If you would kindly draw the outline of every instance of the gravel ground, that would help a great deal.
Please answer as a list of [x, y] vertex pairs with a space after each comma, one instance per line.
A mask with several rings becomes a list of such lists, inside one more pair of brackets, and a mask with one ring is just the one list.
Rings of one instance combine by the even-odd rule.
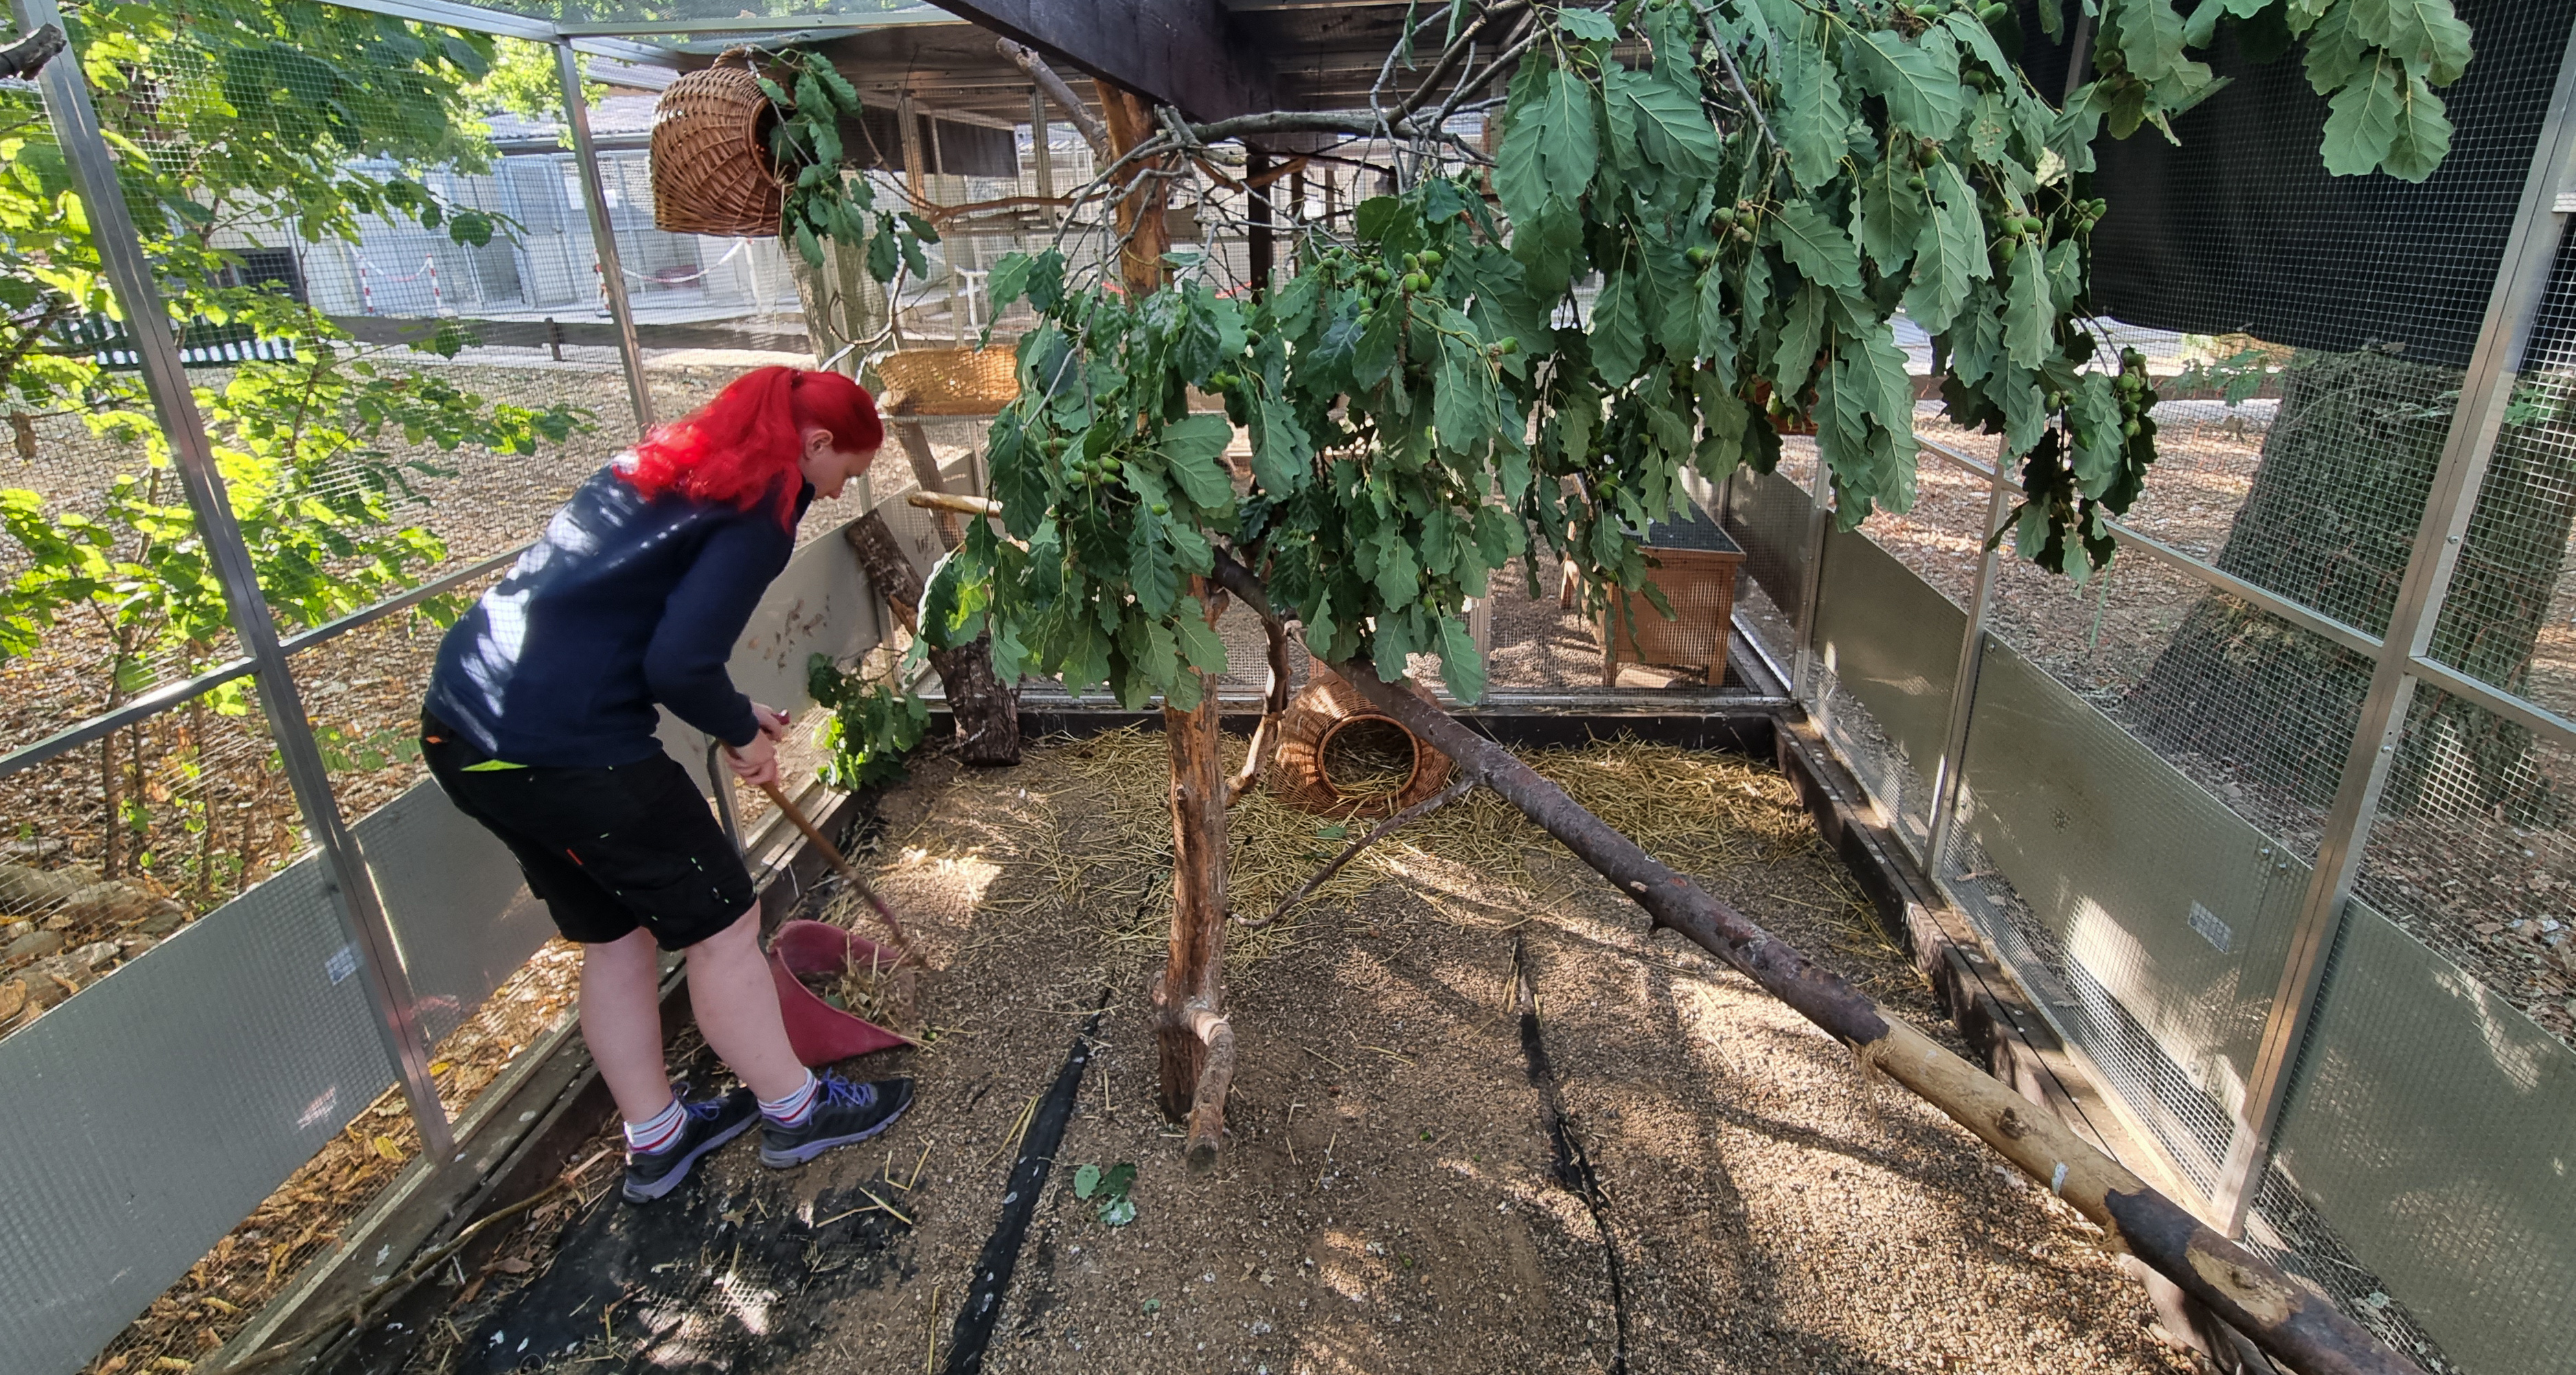
[[[933, 955], [922, 998], [927, 1044], [853, 1067], [919, 1077], [918, 1106], [882, 1143], [809, 1168], [754, 1212], [784, 1212], [872, 1180], [914, 1224], [872, 1286], [811, 1308], [778, 1294], [759, 1331], [797, 1330], [794, 1347], [731, 1368], [787, 1372], [929, 1368], [1000, 1203], [1015, 1127], [1106, 989], [1110, 1011], [990, 1353], [989, 1370], [1326, 1372], [1611, 1369], [1642, 1371], [2181, 1371], [2188, 1365], [2153, 1334], [2143, 1297], [2098, 1246], [2098, 1233], [1901, 1089], [1863, 1084], [1845, 1053], [1738, 976], [1669, 939], [1647, 940], [1635, 909], [1531, 831], [1511, 854], [1448, 856], [1437, 839], [1399, 853], [1363, 889], [1237, 947], [1229, 997], [1242, 1052], [1220, 1164], [1193, 1180], [1152, 1098], [1153, 1052], [1142, 1019], [1154, 873], [1126, 858], [1158, 787], [1151, 777], [1102, 779], [1077, 744], [1049, 743], [1015, 769], [963, 773], [936, 761], [886, 797], [868, 864]], [[1928, 1025], [1935, 1015], [1906, 961], [1879, 936], [1777, 773], [1738, 759], [1703, 755], [1673, 765], [1675, 809], [1722, 789], [1738, 822], [1694, 865], [1717, 891]], [[1551, 1174], [1552, 1154], [1508, 996], [1514, 940], [1526, 941], [1547, 1052], [1607, 1199], [1602, 1224]], [[1111, 1227], [1069, 1187], [1079, 1165], [1136, 1164], [1133, 1223]], [[621, 1326], [553, 1367], [656, 1358]], [[748, 1150], [715, 1157], [705, 1187], [733, 1199], [760, 1185]], [[693, 1315], [691, 1360], [723, 1361], [708, 1332], [743, 1318], [738, 1306]], [[452, 1342], [425, 1354], [415, 1369], [454, 1369]], [[460, 1335], [485, 1319], [472, 1307], [450, 1315]]]

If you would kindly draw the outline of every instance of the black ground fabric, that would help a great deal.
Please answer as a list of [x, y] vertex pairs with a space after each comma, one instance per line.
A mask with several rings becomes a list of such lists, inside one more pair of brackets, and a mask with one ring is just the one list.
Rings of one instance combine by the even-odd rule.
[[1111, 992], [1104, 988], [1100, 1004], [1075, 1039], [1066, 1061], [1036, 1112], [1019, 1149], [996, 1226], [979, 1255], [966, 1298], [957, 1312], [943, 1375], [974, 1375], [984, 1369], [984, 1358], [1004, 1304], [1034, 1212], [1045, 1191], [1055, 1155], [1076, 1102]]
[[714, 1375], [767, 1370], [810, 1346], [833, 1302], [860, 1288], [883, 1283], [898, 1269], [897, 1242], [910, 1229], [884, 1206], [909, 1212], [900, 1182], [879, 1178], [801, 1201], [794, 1171], [737, 1170], [738, 1183], [724, 1184], [706, 1167], [669, 1197], [648, 1205], [626, 1205], [612, 1190], [571, 1226], [544, 1273], [503, 1300], [470, 1335], [455, 1375], [496, 1375], [540, 1367], [671, 1375]]
[[2274, 62], [2255, 64], [2226, 23], [2210, 62], [2234, 83], [2175, 121], [2176, 147], [2149, 127], [2124, 140], [2099, 139], [2092, 189], [2112, 210], [2094, 234], [2094, 310], [2127, 323], [2198, 333], [2249, 333], [2272, 343], [2339, 352], [2392, 344], [2410, 362], [2462, 366], [2472, 350], [2576, 15], [2576, 0], [2457, 0], [2457, 14], [2473, 29], [2475, 54], [2462, 80], [2440, 91], [2455, 129], [2451, 153], [2429, 180], [2413, 186], [2385, 175], [2331, 177], [2318, 157], [2327, 104], [2308, 85], [2297, 48]]

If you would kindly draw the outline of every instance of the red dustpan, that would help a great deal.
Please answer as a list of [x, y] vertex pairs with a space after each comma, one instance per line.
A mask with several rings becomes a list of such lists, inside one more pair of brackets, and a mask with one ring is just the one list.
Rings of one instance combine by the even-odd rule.
[[800, 982], [799, 974], [838, 974], [849, 967], [893, 969], [901, 959], [900, 953], [838, 927], [812, 920], [792, 920], [782, 925], [771, 942], [769, 961], [789, 1039], [801, 1063], [817, 1066], [913, 1043], [909, 1039], [828, 1004]]

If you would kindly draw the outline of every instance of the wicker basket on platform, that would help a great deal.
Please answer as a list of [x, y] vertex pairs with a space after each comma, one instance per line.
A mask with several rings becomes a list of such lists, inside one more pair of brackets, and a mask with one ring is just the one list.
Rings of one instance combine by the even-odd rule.
[[665, 231], [731, 237], [769, 236], [780, 233], [783, 192], [767, 145], [778, 116], [743, 58], [729, 52], [712, 67], [678, 77], [658, 99], [650, 139], [650, 170], [655, 226]]
[[996, 415], [1019, 396], [1015, 351], [1007, 346], [980, 350], [960, 348], [904, 348], [876, 360], [881, 406], [886, 414], [919, 417]]

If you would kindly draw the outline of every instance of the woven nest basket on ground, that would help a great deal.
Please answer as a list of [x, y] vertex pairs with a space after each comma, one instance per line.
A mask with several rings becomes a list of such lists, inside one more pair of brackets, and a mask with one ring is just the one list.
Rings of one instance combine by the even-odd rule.
[[[1308, 686], [1299, 692], [1281, 718], [1278, 750], [1270, 773], [1272, 785], [1284, 802], [1303, 810], [1341, 818], [1385, 817], [1433, 796], [1450, 783], [1453, 761], [1399, 723], [1379, 712], [1348, 682], [1317, 663]], [[1349, 746], [1372, 734], [1409, 746], [1409, 764], [1401, 786], [1353, 795], [1337, 783], [1339, 746]], [[1410, 690], [1428, 702], [1436, 699], [1418, 683]]]
[[671, 232], [733, 237], [773, 236], [780, 232], [783, 192], [768, 149], [768, 136], [778, 116], [743, 61], [729, 54], [712, 67], [677, 78], [658, 99], [650, 140], [650, 172], [656, 227]]

